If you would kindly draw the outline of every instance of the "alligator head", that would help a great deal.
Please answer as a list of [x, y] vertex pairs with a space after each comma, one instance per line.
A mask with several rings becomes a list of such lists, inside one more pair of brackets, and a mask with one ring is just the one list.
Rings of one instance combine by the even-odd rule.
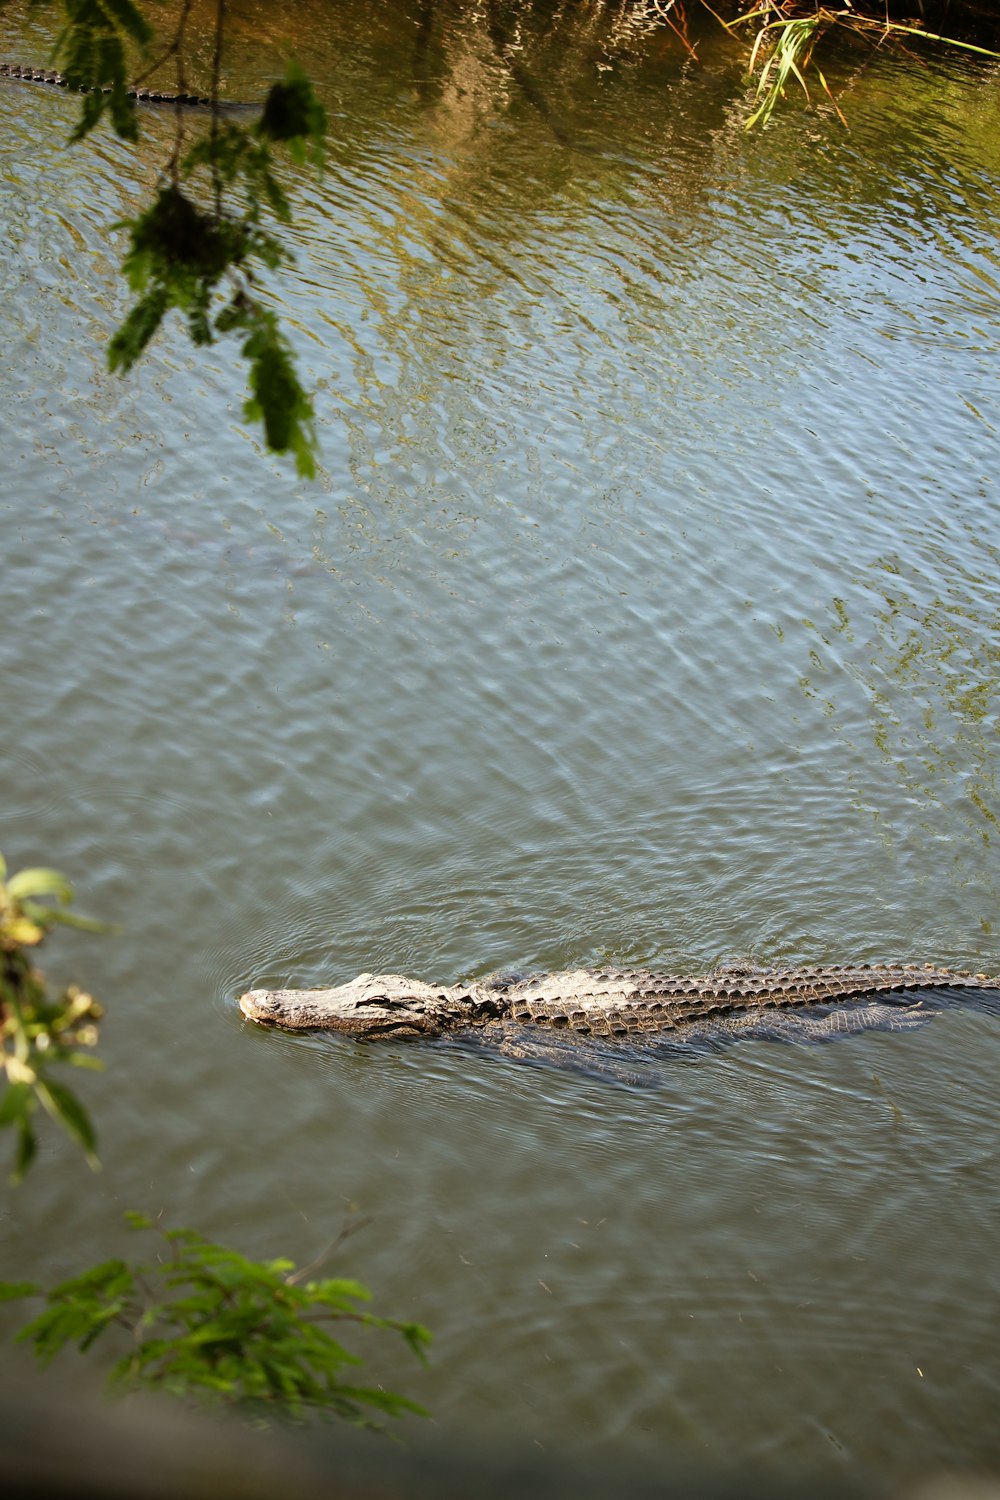
[[348, 984], [328, 989], [304, 990], [250, 990], [238, 1001], [243, 1015], [256, 1022], [288, 1029], [322, 1029], [343, 1031], [362, 1039], [390, 1036], [433, 1036], [471, 1022], [474, 1005], [467, 989], [431, 985], [401, 976], [362, 974]]

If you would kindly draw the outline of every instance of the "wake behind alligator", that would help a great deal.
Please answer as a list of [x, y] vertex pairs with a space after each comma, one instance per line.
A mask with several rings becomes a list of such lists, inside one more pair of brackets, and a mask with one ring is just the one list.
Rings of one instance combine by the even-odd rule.
[[249, 990], [238, 1002], [244, 1015], [257, 1023], [289, 1030], [334, 1030], [368, 1041], [390, 1038], [448, 1038], [475, 1043], [506, 1055], [592, 1070], [589, 1059], [601, 1054], [595, 1071], [622, 1074], [608, 1059], [626, 1043], [630, 1055], [671, 1053], [691, 1046], [708, 1051], [747, 1035], [816, 1042], [862, 1029], [906, 1029], [921, 1024], [956, 991], [1000, 991], [1000, 978], [931, 965], [812, 966], [780, 969], [735, 964], [695, 978], [634, 969], [577, 970], [510, 978], [502, 975], [453, 986], [434, 985], [397, 975], [361, 975], [350, 983], [330, 989]]

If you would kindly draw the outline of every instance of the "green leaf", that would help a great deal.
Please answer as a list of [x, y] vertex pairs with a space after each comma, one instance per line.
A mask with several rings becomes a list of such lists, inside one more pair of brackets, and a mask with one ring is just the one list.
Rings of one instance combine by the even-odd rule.
[[122, 1310], [120, 1301], [101, 1302], [95, 1299], [69, 1299], [53, 1302], [56, 1293], [49, 1293], [49, 1300], [51, 1305], [17, 1334], [17, 1342], [32, 1342], [36, 1355], [43, 1364], [49, 1364], [67, 1343], [75, 1343], [81, 1351], [86, 1351], [112, 1322], [117, 1320]]
[[17, 1122], [18, 1134], [14, 1164], [11, 1174], [11, 1180], [15, 1185], [21, 1182], [37, 1151], [37, 1139], [28, 1122], [26, 1116], [22, 1116]]
[[85, 917], [79, 914], [47, 906], [27, 899], [22, 902], [24, 912], [39, 923], [43, 921], [71, 927], [77, 930], [105, 934], [120, 930], [94, 919]]
[[304, 477], [316, 477], [316, 445], [312, 403], [296, 376], [292, 353], [273, 315], [258, 307], [257, 325], [243, 346], [243, 354], [250, 362], [250, 386], [252, 394], [243, 407], [247, 419], [263, 421], [268, 447], [278, 453], [292, 452], [298, 474]]
[[64, 1060], [67, 1065], [94, 1071], [104, 1071], [105, 1063], [99, 1058], [87, 1053], [77, 1051], [69, 1054]]
[[159, 287], [151, 291], [130, 311], [122, 325], [116, 330], [108, 345], [108, 367], [113, 372], [127, 373], [139, 358], [158, 329], [170, 305], [169, 297], [163, 288]]
[[120, 30], [130, 37], [139, 47], [145, 48], [153, 41], [155, 33], [145, 16], [130, 0], [103, 0], [104, 8], [111, 13]]
[[114, 88], [108, 98], [108, 110], [115, 133], [123, 139], [135, 144], [139, 139], [139, 128], [138, 115], [135, 102], [128, 94], [124, 88]]
[[69, 1088], [49, 1078], [36, 1082], [36, 1092], [41, 1103], [53, 1119], [57, 1120], [82, 1147], [92, 1168], [96, 1170], [99, 1166], [96, 1151], [96, 1137], [89, 1117], [84, 1107]]
[[432, 1336], [428, 1329], [422, 1325], [415, 1323], [403, 1323], [397, 1325], [407, 1344], [415, 1355], [422, 1363], [427, 1364], [427, 1351], [432, 1343]]
[[70, 135], [69, 140], [71, 144], [77, 143], [84, 139], [94, 128], [102, 117], [106, 102], [106, 96], [95, 89], [85, 94], [82, 102], [80, 119]]
[[43, 895], [54, 895], [64, 902], [71, 902], [73, 897], [72, 888], [64, 875], [53, 869], [39, 867], [20, 870], [7, 883], [7, 890], [12, 899], [20, 901], [27, 897], [35, 897]]
[[[315, 1309], [331, 1304], [333, 1316], [358, 1316], [349, 1309], [370, 1295], [360, 1282], [336, 1278], [304, 1287], [294, 1284], [294, 1266], [289, 1260], [254, 1261], [191, 1230], [161, 1230], [173, 1252], [169, 1260], [134, 1270], [124, 1262], [111, 1260], [49, 1291], [45, 1310], [19, 1332], [19, 1339], [32, 1342], [38, 1358], [45, 1364], [69, 1342], [86, 1349], [113, 1323], [123, 1324], [131, 1332], [132, 1348], [113, 1368], [111, 1381], [124, 1389], [152, 1388], [214, 1404], [239, 1405], [261, 1418], [275, 1413], [299, 1422], [311, 1410], [332, 1414], [356, 1424], [372, 1425], [370, 1414], [395, 1417], [424, 1411], [416, 1402], [382, 1389], [343, 1383], [340, 1373], [360, 1360], [315, 1322]], [[428, 1337], [419, 1326], [364, 1315], [369, 1326], [399, 1331], [415, 1349]], [[135, 1228], [150, 1227], [146, 1216], [130, 1212], [126, 1217]], [[135, 1304], [137, 1286], [147, 1300], [144, 1308]]]
[[0, 1282], [0, 1303], [40, 1294], [40, 1290], [36, 1285], [26, 1282]]
[[322, 1281], [307, 1283], [304, 1289], [317, 1302], [344, 1303], [347, 1298], [366, 1302], [370, 1301], [372, 1295], [369, 1289], [357, 1281], [345, 1279], [327, 1279]]
[[30, 1083], [24, 1082], [8, 1083], [0, 1100], [0, 1127], [6, 1126], [29, 1114], [33, 1106], [33, 1091]]
[[309, 159], [319, 170], [322, 166], [327, 123], [325, 111], [318, 99], [307, 76], [297, 64], [291, 63], [287, 69], [285, 79], [273, 85], [267, 97], [256, 131], [259, 139], [283, 143], [294, 159], [302, 165]]

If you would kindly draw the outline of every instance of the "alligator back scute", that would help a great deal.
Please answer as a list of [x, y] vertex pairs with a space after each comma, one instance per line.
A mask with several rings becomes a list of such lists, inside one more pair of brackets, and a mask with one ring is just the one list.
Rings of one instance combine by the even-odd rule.
[[[188, 108], [212, 108], [213, 102], [211, 97], [145, 88], [126, 89], [126, 97], [138, 103]], [[91, 92], [84, 86], [71, 86], [66, 76], [57, 72], [9, 62], [0, 62], [0, 78], [44, 84], [74, 92]], [[254, 108], [259, 107], [235, 101], [219, 100], [218, 105], [223, 110]], [[108, 93], [111, 89], [99, 86], [93, 92]]]
[[738, 966], [695, 979], [643, 971], [572, 971], [564, 974], [536, 975], [505, 990], [512, 1020], [522, 1024], [571, 1030], [583, 1035], [608, 1037], [671, 1031], [695, 1021], [737, 1012], [806, 1006], [937, 987], [973, 987], [1000, 988], [1000, 980], [929, 965], [804, 966], [784, 971]]

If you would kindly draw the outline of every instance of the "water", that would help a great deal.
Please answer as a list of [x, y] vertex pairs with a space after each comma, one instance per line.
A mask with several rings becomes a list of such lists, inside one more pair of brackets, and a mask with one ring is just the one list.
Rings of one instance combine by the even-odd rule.
[[[997, 1468], [997, 1016], [958, 1009], [913, 1033], [861, 1035], [821, 1048], [747, 1040], [715, 1056], [665, 1064], [658, 1085], [641, 1089], [452, 1049], [265, 1034], [241, 1023], [234, 999], [252, 983], [334, 983], [372, 969], [446, 980], [490, 970], [623, 962], [699, 971], [720, 962], [924, 960], [996, 972], [999, 331], [995, 74], [967, 59], [847, 54], [829, 70], [851, 130], [792, 101], [769, 129], [747, 137], [738, 52], [709, 35], [696, 67], [673, 38], [584, 11], [571, 25], [525, 24], [522, 52], [500, 57], [481, 20], [385, 4], [357, 16], [246, 9], [229, 50], [231, 95], [258, 97], [287, 48], [308, 59], [332, 118], [327, 177], [298, 183], [295, 269], [273, 287], [317, 400], [322, 478], [303, 485], [242, 426], [239, 361], [223, 345], [196, 356], [172, 328], [127, 383], [105, 373], [102, 346], [128, 302], [114, 275], [123, 235], [108, 228], [143, 199], [169, 141], [170, 119], [158, 114], [137, 157], [108, 138], [65, 151], [73, 101], [23, 84], [0, 89], [4, 258], [0, 844], [10, 864], [55, 863], [75, 880], [81, 909], [123, 924], [120, 938], [59, 937], [47, 970], [85, 980], [107, 1003], [104, 1077], [81, 1084], [98, 1122], [104, 1170], [95, 1180], [55, 1134], [0, 1219], [3, 1274], [54, 1280], [127, 1244], [120, 1213], [131, 1206], [263, 1254], [312, 1261], [346, 1224], [358, 1226], [330, 1265], [370, 1282], [380, 1311], [422, 1319], [437, 1336], [428, 1374], [372, 1349], [377, 1372], [430, 1407], [440, 1430], [824, 1470], [855, 1466], [891, 1479], [938, 1468]], [[44, 61], [45, 35], [12, 13], [4, 55]], [[510, 56], [529, 68], [542, 108], [519, 88]]]

